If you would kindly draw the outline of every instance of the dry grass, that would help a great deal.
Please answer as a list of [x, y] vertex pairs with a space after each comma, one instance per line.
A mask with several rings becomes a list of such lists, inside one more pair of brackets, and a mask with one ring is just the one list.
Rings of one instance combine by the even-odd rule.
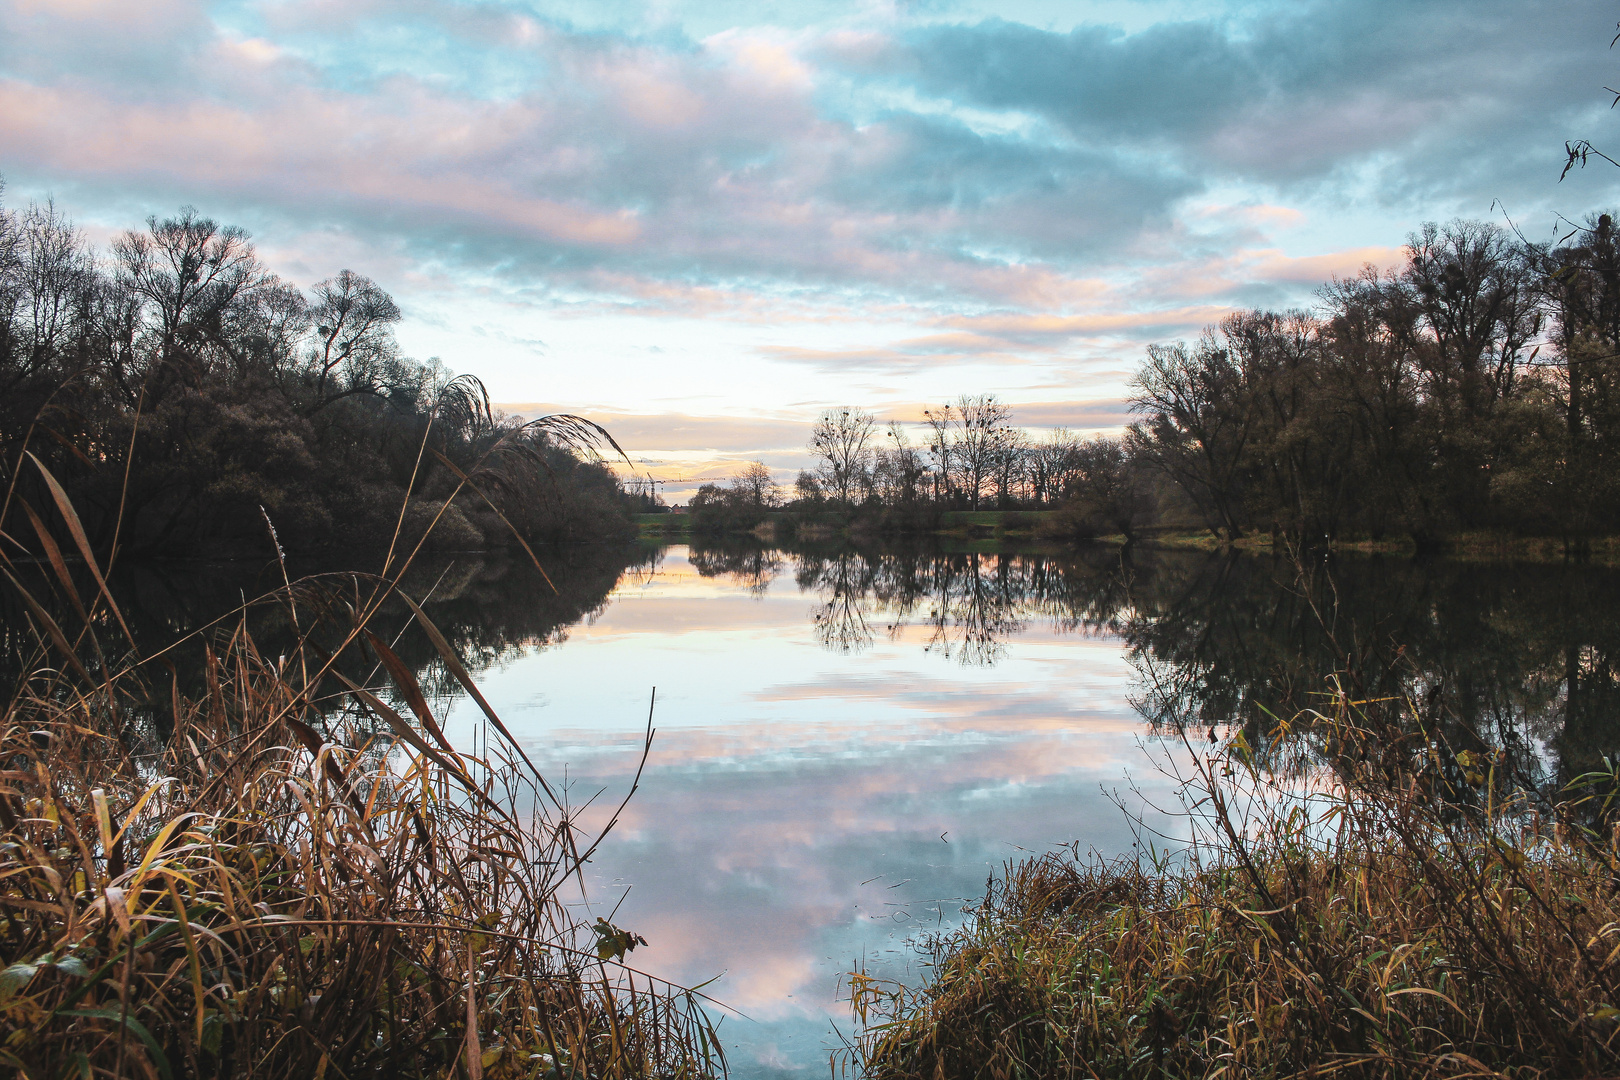
[[918, 990], [853, 975], [852, 1000], [866, 1027], [847, 1060], [865, 1073], [882, 1078], [1035, 1077], [1608, 1077], [1620, 1072], [1620, 844], [1611, 805], [1620, 775], [1606, 770], [1548, 798], [1502, 773], [1499, 758], [1482, 749], [1454, 751], [1404, 702], [1355, 702], [1343, 695], [1277, 737], [1315, 745], [1291, 770], [1264, 771], [1241, 739], [1196, 754], [1187, 803], [1200, 843], [1175, 859], [1102, 861], [1070, 851], [1009, 867], [963, 930], [933, 942], [931, 978]]
[[[725, 1065], [698, 996], [637, 974], [625, 963], [638, 938], [604, 921], [584, 926], [563, 899], [597, 839], [577, 834], [570, 809], [529, 763], [426, 614], [396, 587], [411, 557], [390, 558], [390, 578], [349, 575], [295, 581], [193, 637], [205, 645], [204, 693], [183, 696], [170, 651], [139, 656], [65, 495], [48, 514], [25, 507], [47, 560], [37, 566], [0, 558], [29, 609], [35, 654], [0, 719], [0, 1060], [24, 1077], [579, 1077], [712, 1076]], [[427, 634], [447, 671], [484, 710], [491, 733], [481, 758], [458, 751], [443, 734], [426, 695], [386, 640], [393, 633]], [[283, 655], [263, 655], [250, 631], [252, 610], [277, 606], [298, 642]], [[74, 575], [55, 537], [68, 535], [89, 571]], [[61, 620], [28, 575], [56, 591]], [[384, 610], [403, 615], [384, 630]]]

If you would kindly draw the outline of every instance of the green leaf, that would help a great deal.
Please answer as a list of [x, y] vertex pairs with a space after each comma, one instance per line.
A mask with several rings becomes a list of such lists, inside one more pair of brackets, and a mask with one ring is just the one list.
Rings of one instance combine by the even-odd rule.
[[173, 1074], [168, 1059], [149, 1030], [132, 1015], [126, 1014], [119, 1008], [106, 1007], [64, 1011], [60, 1015], [75, 1016], [120, 1021], [144, 1043], [154, 1064], [164, 1080], [173, 1080]]
[[222, 1038], [227, 1020], [221, 1012], [210, 1010], [204, 1018], [201, 1042], [201, 1046], [205, 1052], [217, 1056], [221, 1046]]
[[81, 978], [89, 977], [90, 971], [87, 965], [78, 957], [74, 955], [69, 955], [52, 965], [58, 970], [66, 974]]
[[596, 949], [599, 960], [619, 960], [639, 945], [646, 945], [647, 941], [641, 936], [615, 926], [599, 916], [593, 929], [598, 938]]
[[0, 972], [0, 1004], [7, 1002], [20, 990], [29, 983], [38, 971], [38, 965], [21, 961], [12, 964]]

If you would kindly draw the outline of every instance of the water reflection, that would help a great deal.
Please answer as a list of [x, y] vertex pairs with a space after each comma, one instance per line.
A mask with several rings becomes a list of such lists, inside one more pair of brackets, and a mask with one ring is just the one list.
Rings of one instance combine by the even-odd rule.
[[1089, 563], [1083, 556], [910, 550], [809, 550], [794, 553], [796, 584], [821, 599], [811, 618], [825, 646], [847, 652], [866, 648], [880, 627], [892, 640], [916, 625], [927, 629], [926, 650], [967, 665], [992, 665], [1004, 657], [1006, 642], [1024, 631], [1030, 618], [1040, 618], [1059, 630], [1110, 631], [1125, 601], [1122, 586], [1127, 579], [1104, 551], [1091, 552]]
[[1155, 725], [1241, 725], [1256, 733], [1272, 725], [1268, 709], [1282, 716], [1316, 702], [1329, 673], [1344, 670], [1364, 696], [1405, 695], [1458, 732], [1509, 752], [1526, 773], [1561, 784], [1620, 748], [1620, 690], [1614, 662], [1620, 651], [1620, 572], [1608, 568], [1568, 565], [1419, 564], [1395, 559], [1345, 559], [1313, 568], [1302, 577], [1294, 566], [1269, 560], [1208, 557], [1160, 561], [1135, 590], [1138, 609], [1123, 632], [1140, 675], [1138, 706]]
[[[637, 545], [606, 545], [541, 551], [545, 573], [526, 560], [478, 554], [419, 560], [400, 586], [419, 601], [471, 667], [483, 669], [523, 650], [557, 645], [566, 640], [571, 627], [598, 614], [620, 581], [651, 569], [657, 553]], [[235, 628], [235, 613], [243, 604], [283, 585], [282, 571], [278, 563], [240, 562], [131, 563], [118, 567], [110, 583], [143, 652], [148, 654], [222, 618], [225, 633]], [[12, 683], [33, 655], [35, 640], [15, 590], [0, 590], [0, 676]], [[444, 698], [454, 685], [424, 634], [388, 632], [398, 654], [421, 673], [425, 687]], [[286, 608], [275, 605], [255, 606], [248, 615], [257, 647], [270, 655], [290, 651], [296, 632]], [[288, 569], [293, 580], [312, 574], [305, 597], [321, 592], [340, 598], [358, 587], [345, 573], [329, 567], [293, 564]], [[181, 694], [195, 697], [201, 690], [202, 637], [169, 655]], [[23, 581], [39, 598], [54, 599], [62, 616], [71, 617], [47, 565], [38, 565], [38, 576]], [[405, 604], [396, 601], [387, 606], [377, 626], [395, 632], [411, 621]], [[88, 578], [79, 584], [81, 595], [94, 591]], [[163, 697], [168, 695], [169, 668], [164, 666]], [[358, 586], [363, 595], [372, 585], [363, 580]]]
[[[1583, 770], [1617, 749], [1615, 717], [1620, 713], [1620, 570], [1592, 566], [1417, 563], [1405, 559], [1346, 558], [1301, 569], [1285, 560], [1225, 553], [1088, 548], [1045, 553], [812, 545], [789, 549], [749, 543], [693, 547], [684, 557], [689, 570], [762, 599], [787, 578], [807, 601], [805, 622], [819, 645], [841, 654], [862, 654], [877, 641], [919, 641], [922, 652], [966, 666], [993, 667], [1033, 624], [1048, 632], [1111, 635], [1123, 641], [1138, 678], [1132, 702], [1154, 728], [1256, 726], [1311, 704], [1329, 674], [1349, 669], [1369, 695], [1412, 694], [1495, 744], [1544, 755], [1562, 776]], [[545, 552], [548, 576], [521, 560], [464, 557], [421, 564], [406, 583], [475, 670], [497, 666], [517, 654], [566, 642], [572, 627], [598, 616], [614, 596], [659, 573], [663, 557], [653, 548], [602, 546]], [[162, 645], [279, 583], [278, 566], [234, 564], [121, 567], [113, 584], [143, 643]], [[15, 594], [0, 595], [5, 666], [14, 671], [31, 640]], [[431, 686], [447, 687], [426, 638], [406, 633], [396, 647]], [[293, 632], [283, 612], [262, 611], [254, 631], [262, 647], [277, 649]], [[36, 587], [48, 593], [52, 584], [43, 566]], [[177, 664], [183, 693], [189, 665]], [[392, 617], [405, 626], [403, 605]]]
[[1193, 551], [1123, 551], [1101, 547], [1045, 553], [819, 548], [792, 551], [737, 547], [693, 551], [692, 565], [701, 575], [725, 575], [756, 590], [789, 562], [798, 588], [815, 598], [809, 620], [821, 645], [843, 653], [861, 652], [881, 634], [895, 641], [919, 626], [926, 632], [924, 649], [966, 665], [993, 666], [1034, 620], [1052, 631], [1118, 635], [1138, 676], [1132, 702], [1154, 729], [1244, 727], [1255, 735], [1281, 717], [1318, 703], [1333, 673], [1346, 673], [1367, 696], [1414, 695], [1428, 712], [1549, 771], [1548, 780], [1569, 779], [1616, 750], [1620, 708], [1620, 570], [1582, 565], [1500, 565], [1353, 557], [1301, 566], [1282, 558]]
[[763, 546], [743, 545], [730, 545], [721, 547], [692, 548], [689, 553], [690, 564], [701, 576], [710, 578], [724, 576], [744, 586], [755, 596], [763, 596], [784, 565], [780, 552]]
[[[1171, 803], [1149, 759], [1178, 745], [1155, 737], [1189, 727], [1259, 727], [1312, 701], [1332, 671], [1350, 668], [1370, 693], [1408, 692], [1559, 779], [1619, 749], [1620, 572], [1593, 567], [1418, 564], [1402, 560], [1344, 559], [1302, 571], [1284, 560], [1204, 552], [1097, 549], [1027, 552], [747, 544], [661, 550], [597, 548], [545, 555], [555, 591], [524, 562], [460, 560], [426, 567], [408, 586], [479, 673], [479, 683], [539, 764], [580, 802], [607, 808], [626, 790], [637, 763], [650, 688], [658, 686], [657, 735], [649, 768], [619, 830], [592, 865], [591, 902], [653, 942], [637, 959], [668, 977], [697, 982], [725, 972], [714, 991], [759, 1021], [727, 1026], [740, 1077], [820, 1070], [843, 1013], [835, 998], [837, 974], [858, 958], [904, 966], [908, 934], [952, 920], [1006, 859], [1073, 839], [1113, 852], [1133, 842], [1128, 821], [1111, 799], [1129, 772], [1150, 799]], [[182, 577], [131, 569], [118, 587], [153, 640], [213, 617], [271, 583], [259, 568], [188, 569]], [[397, 648], [434, 683], [436, 665], [428, 643], [408, 631]], [[471, 739], [480, 715], [460, 701], [445, 703], [451, 738]], [[291, 631], [268, 612], [260, 641]]]
[[[1128, 704], [1130, 672], [1118, 640], [1069, 632], [1019, 601], [1010, 577], [1032, 569], [1013, 559], [821, 549], [668, 549], [646, 573], [621, 581], [608, 606], [557, 649], [518, 652], [482, 672], [482, 687], [549, 775], [563, 778], [576, 802], [613, 806], [635, 772], [649, 689], [659, 688], [653, 756], [617, 832], [591, 865], [590, 896], [651, 942], [636, 959], [670, 978], [701, 982], [724, 972], [713, 991], [754, 1019], [726, 1027], [741, 1077], [825, 1068], [827, 1050], [848, 1018], [835, 997], [839, 974], [863, 956], [876, 967], [909, 962], [908, 935], [953, 921], [1006, 859], [1078, 838], [1114, 852], [1131, 844], [1129, 824], [1107, 794], [1141, 765], [1141, 723]], [[995, 663], [961, 663], [970, 623], [982, 658]], [[461, 708], [449, 720], [470, 732], [478, 712]], [[950, 634], [950, 658], [935, 641]]]

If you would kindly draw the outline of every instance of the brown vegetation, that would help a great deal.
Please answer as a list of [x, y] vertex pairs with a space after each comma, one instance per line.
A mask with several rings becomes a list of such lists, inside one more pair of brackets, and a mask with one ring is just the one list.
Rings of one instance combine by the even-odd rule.
[[[206, 650], [201, 693], [182, 694], [174, 647], [140, 654], [71, 505], [43, 465], [39, 478], [57, 496], [49, 515], [29, 506], [53, 596], [21, 583], [39, 570], [0, 552], [5, 575], [27, 604], [32, 655], [0, 718], [0, 1061], [27, 1077], [581, 1077], [708, 1076], [724, 1068], [710, 1023], [693, 994], [634, 973], [625, 960], [641, 939], [603, 920], [584, 926], [563, 901], [599, 838], [579, 835], [565, 799], [538, 773], [478, 691], [456, 652], [418, 605], [397, 588], [412, 553], [391, 558], [392, 576], [326, 575], [294, 581], [191, 636]], [[483, 710], [486, 752], [473, 756], [450, 744], [415, 673], [393, 649], [405, 635], [425, 636], [446, 676]], [[275, 608], [297, 635], [284, 655], [261, 652], [249, 627], [262, 609]], [[75, 574], [45, 518], [66, 531], [85, 569]]]
[[[1552, 1077], [1613, 1075], [1620, 1066], [1620, 833], [1613, 811], [1620, 774], [1612, 765], [1548, 796], [1522, 781], [1499, 754], [1452, 748], [1408, 700], [1359, 701], [1337, 691], [1326, 708], [1279, 727], [1272, 744], [1258, 751], [1237, 735], [1212, 750], [1183, 744], [1193, 762], [1187, 804], [1199, 843], [1182, 854], [1107, 861], [1068, 851], [1010, 867], [963, 929], [932, 942], [932, 971], [921, 990], [851, 976], [852, 1001], [867, 1027], [848, 1056], [876, 1077]], [[1281, 762], [1289, 745], [1312, 748]]]

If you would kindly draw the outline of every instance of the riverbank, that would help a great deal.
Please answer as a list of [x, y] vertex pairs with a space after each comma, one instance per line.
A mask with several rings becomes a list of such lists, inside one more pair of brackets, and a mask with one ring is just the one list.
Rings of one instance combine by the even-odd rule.
[[1242, 1076], [1612, 1076], [1620, 1066], [1615, 949], [1620, 907], [1610, 883], [1619, 865], [1609, 802], [1620, 776], [1611, 769], [1555, 792], [1530, 790], [1487, 749], [1454, 747], [1401, 702], [1354, 702], [1340, 694], [1306, 736], [1336, 770], [1324, 776], [1313, 752], [1278, 761], [1279, 743], [1257, 752], [1238, 734], [1211, 750], [1189, 741], [1187, 817], [1201, 846], [1104, 862], [1074, 848], [1007, 867], [961, 930], [930, 941], [920, 989], [852, 973], [850, 998], [865, 1028], [847, 1055], [858, 1074], [886, 1080], [1023, 1076], [1127, 1078]]
[[[1603, 566], [1620, 566], [1620, 537], [1598, 537], [1577, 545], [1558, 537], [1523, 536], [1472, 530], [1441, 538], [1431, 547], [1431, 553], [1464, 561], [1555, 563], [1576, 560]], [[939, 537], [960, 541], [1040, 541], [1047, 544], [1075, 542], [1054, 530], [1060, 512], [1047, 510], [942, 511], [936, 526], [905, 530], [906, 535]], [[1269, 534], [1258, 534], [1231, 541], [1208, 530], [1180, 527], [1145, 530], [1131, 542], [1121, 533], [1088, 538], [1084, 542], [1124, 546], [1129, 542], [1143, 548], [1216, 551], [1226, 549], [1254, 552], [1287, 551], [1285, 544], [1275, 543]], [[740, 534], [766, 542], [789, 539], [825, 540], [873, 535], [872, 525], [832, 511], [811, 515], [775, 511], [764, 515], [756, 526]], [[692, 514], [636, 514], [637, 533], [642, 541], [687, 542], [706, 534], [694, 531]], [[1409, 537], [1396, 539], [1354, 539], [1334, 541], [1327, 545], [1332, 552], [1416, 557], [1420, 550]]]
[[[405, 594], [409, 558], [389, 577], [336, 571], [290, 580], [284, 563], [273, 564], [282, 586], [219, 611], [176, 640], [171, 619], [126, 602], [127, 573], [105, 577], [68, 506], [60, 505], [90, 577], [76, 578], [55, 546], [48, 566], [0, 560], [28, 615], [5, 623], [21, 667], [0, 719], [0, 1024], [7, 1032], [0, 1059], [20, 1076], [384, 1076], [415, 1080], [460, 1076], [714, 1077], [725, 1068], [699, 996], [626, 968], [640, 936], [578, 911], [568, 888], [613, 822], [589, 835], [477, 690], [461, 649]], [[533, 640], [596, 605], [620, 574], [615, 568], [592, 599], [568, 576], [556, 605], [505, 632]], [[445, 736], [446, 693], [470, 695], [490, 726], [477, 755]], [[440, 613], [464, 584], [448, 565], [409, 584], [419, 597], [441, 592]]]

